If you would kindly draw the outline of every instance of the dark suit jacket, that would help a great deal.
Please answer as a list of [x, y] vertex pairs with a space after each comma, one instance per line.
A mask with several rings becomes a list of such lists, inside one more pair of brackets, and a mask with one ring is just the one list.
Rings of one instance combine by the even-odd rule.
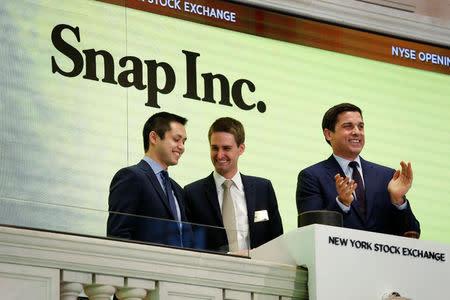
[[390, 234], [401, 235], [405, 232], [410, 231], [415, 231], [420, 232], [420, 225], [413, 214], [409, 202], [405, 210], [398, 210], [391, 202], [389, 193], [387, 189], [388, 183], [392, 178], [395, 170], [360, 159], [363, 172], [363, 176], [366, 196], [366, 220], [363, 220], [357, 205], [356, 201], [352, 201], [349, 213], [344, 213], [336, 202], [337, 193], [336, 189], [334, 176], [339, 172], [345, 178], [345, 174], [332, 154], [328, 159], [305, 169], [299, 172], [296, 197], [298, 213], [313, 210], [328, 210], [337, 211], [343, 213], [344, 223], [344, 227], [371, 231]]
[[[241, 174], [245, 194], [249, 227], [250, 247], [255, 248], [277, 237], [283, 233], [282, 223], [274, 190], [270, 181], [259, 177], [246, 176]], [[220, 227], [216, 228], [204, 229], [206, 233], [205, 249], [209, 250], [218, 251], [228, 251], [228, 243], [226, 233], [223, 228], [223, 222], [214, 179], [213, 174], [207, 177], [190, 184], [185, 187], [185, 202], [187, 215], [190, 222]], [[254, 223], [255, 211], [267, 210], [269, 220]]]
[[[109, 203], [109, 215], [107, 223], [107, 235], [113, 237], [178, 246], [182, 246], [180, 236], [179, 223], [168, 220], [175, 220], [170, 208], [169, 201], [158, 180], [154, 172], [147, 162], [141, 160], [138, 164], [124, 168], [118, 171], [113, 178], [110, 186]], [[170, 179], [172, 188], [177, 199], [179, 205], [181, 216], [181, 221], [187, 221], [183, 201], [183, 190], [174, 180]], [[183, 233], [183, 246], [189, 246], [188, 236]]]

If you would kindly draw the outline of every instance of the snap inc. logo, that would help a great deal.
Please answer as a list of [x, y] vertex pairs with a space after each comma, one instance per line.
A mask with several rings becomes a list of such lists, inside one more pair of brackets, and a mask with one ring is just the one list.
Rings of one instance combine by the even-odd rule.
[[[171, 93], [175, 89], [177, 75], [173, 67], [168, 62], [160, 62], [154, 59], [142, 60], [135, 56], [124, 56], [118, 60], [118, 65], [123, 69], [116, 77], [115, 70], [117, 60], [107, 50], [85, 49], [80, 51], [68, 42], [62, 36], [63, 31], [71, 32], [79, 44], [81, 40], [80, 29], [66, 24], [59, 24], [52, 29], [51, 38], [53, 45], [58, 51], [73, 63], [68, 66], [62, 67], [55, 56], [51, 56], [51, 65], [52, 73], [57, 73], [66, 77], [78, 77], [84, 71], [82, 78], [95, 81], [100, 81], [97, 70], [103, 68], [103, 75], [102, 82], [121, 86], [125, 88], [133, 87], [139, 90], [147, 90], [147, 107], [161, 108], [158, 96]], [[204, 90], [201, 95], [197, 87], [198, 83], [197, 72], [200, 54], [194, 51], [182, 50], [180, 55], [184, 55], [186, 77], [184, 98], [209, 103], [215, 103], [226, 106], [235, 106], [242, 110], [249, 111], [255, 108], [261, 113], [266, 112], [266, 104], [262, 101], [243, 99], [256, 92], [256, 86], [251, 80], [243, 78], [231, 82], [224, 74], [214, 74], [210, 71], [200, 74], [203, 81]], [[219, 91], [213, 92], [217, 85], [221, 86]]]

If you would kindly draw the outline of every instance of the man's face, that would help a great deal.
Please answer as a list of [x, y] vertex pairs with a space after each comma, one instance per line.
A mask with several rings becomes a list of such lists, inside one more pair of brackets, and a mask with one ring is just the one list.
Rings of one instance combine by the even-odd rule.
[[211, 134], [210, 143], [210, 151], [211, 159], [216, 171], [225, 178], [229, 179], [233, 177], [236, 173], [238, 169], [237, 165], [239, 156], [244, 152], [245, 148], [244, 143], [238, 146], [236, 142], [233, 134], [225, 132], [215, 132]]
[[184, 152], [184, 144], [187, 138], [186, 133], [185, 127], [180, 123], [176, 122], [170, 122], [170, 130], [166, 131], [165, 134], [164, 139], [161, 139], [153, 130], [150, 134], [150, 138], [152, 142], [154, 142], [155, 151], [155, 155], [154, 159], [165, 169], [169, 166], [176, 165], [179, 159]]
[[335, 127], [335, 131], [333, 132], [327, 129], [324, 130], [325, 137], [331, 144], [334, 154], [349, 160], [354, 160], [361, 152], [365, 143], [364, 128], [364, 124], [360, 113], [355, 111], [348, 111], [339, 114]]

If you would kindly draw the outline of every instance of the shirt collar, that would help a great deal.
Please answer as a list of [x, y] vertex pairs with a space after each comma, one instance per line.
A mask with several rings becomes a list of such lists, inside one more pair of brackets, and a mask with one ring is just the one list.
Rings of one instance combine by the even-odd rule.
[[[239, 171], [236, 172], [236, 173], [231, 179], [238, 190], [243, 190], [243, 185], [241, 175]], [[221, 175], [215, 171], [214, 170], [213, 175], [217, 190], [222, 189], [222, 185], [223, 183], [226, 179]]]
[[143, 160], [147, 162], [150, 166], [155, 174], [158, 174], [164, 170], [161, 165], [160, 165], [155, 161], [148, 156], [146, 154], [143, 158]]
[[[345, 172], [346, 169], [350, 167], [348, 166], [351, 161], [338, 156], [334, 154], [333, 155], [334, 157], [337, 161], [343, 171]], [[360, 157], [358, 154], [357, 158], [353, 159], [358, 163], [358, 169], [362, 169], [361, 166]]]

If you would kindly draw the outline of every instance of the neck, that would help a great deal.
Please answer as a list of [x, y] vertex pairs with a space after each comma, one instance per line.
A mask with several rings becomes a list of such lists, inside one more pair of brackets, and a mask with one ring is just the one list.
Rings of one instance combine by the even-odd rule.
[[226, 179], [231, 179], [236, 175], [238, 171], [237, 170], [233, 172], [223, 173], [223, 175], [220, 171], [216, 170], [216, 172]]
[[343, 155], [335, 153], [332, 153], [335, 155], [341, 158], [345, 159], [349, 161], [354, 161], [359, 155], [359, 154], [355, 156], [356, 155]]
[[148, 151], [144, 154], [149, 157], [157, 163], [165, 170], [169, 169], [168, 168], [168, 166], [161, 161], [156, 155], [149, 150], [150, 151]]

